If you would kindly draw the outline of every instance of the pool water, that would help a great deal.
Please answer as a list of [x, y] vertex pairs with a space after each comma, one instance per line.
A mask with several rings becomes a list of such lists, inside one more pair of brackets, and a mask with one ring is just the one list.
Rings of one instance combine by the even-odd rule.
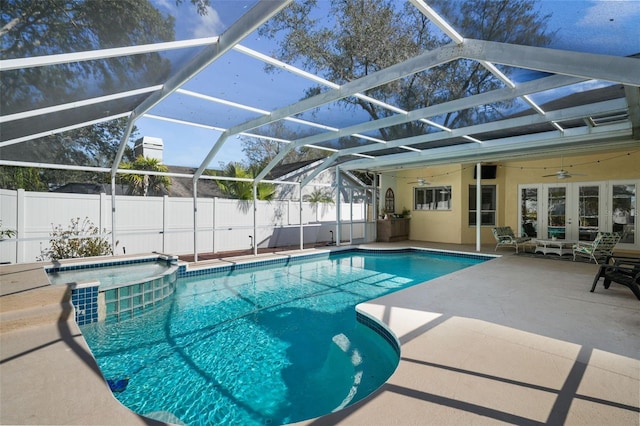
[[265, 266], [179, 279], [172, 299], [152, 312], [130, 320], [113, 324], [97, 323], [81, 327], [82, 331], [106, 379], [130, 378], [126, 390], [114, 394], [120, 401], [135, 412], [158, 419], [177, 418], [186, 425], [239, 424], [245, 425], [285, 424], [315, 417], [340, 409], [367, 396], [384, 383], [397, 367], [399, 356], [396, 349], [374, 331], [357, 321], [354, 308], [357, 304], [478, 263], [483, 260], [417, 252], [387, 253], [347, 252], [320, 259], [290, 261], [287, 265]]

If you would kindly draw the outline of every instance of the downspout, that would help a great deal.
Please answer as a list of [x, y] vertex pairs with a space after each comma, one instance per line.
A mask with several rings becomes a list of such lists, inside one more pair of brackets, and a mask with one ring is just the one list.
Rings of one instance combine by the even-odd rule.
[[482, 195], [481, 188], [482, 188], [481, 181], [481, 164], [479, 161], [476, 165], [476, 177], [477, 175], [476, 184], [476, 251], [481, 252], [481, 202]]

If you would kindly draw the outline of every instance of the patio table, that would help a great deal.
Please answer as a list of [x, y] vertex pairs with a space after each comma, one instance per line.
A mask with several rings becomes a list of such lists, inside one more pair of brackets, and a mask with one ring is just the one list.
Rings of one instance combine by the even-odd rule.
[[536, 239], [536, 243], [535, 252], [541, 252], [545, 255], [548, 253], [553, 253], [557, 254], [561, 256], [565, 254], [571, 254], [576, 241], [555, 239]]

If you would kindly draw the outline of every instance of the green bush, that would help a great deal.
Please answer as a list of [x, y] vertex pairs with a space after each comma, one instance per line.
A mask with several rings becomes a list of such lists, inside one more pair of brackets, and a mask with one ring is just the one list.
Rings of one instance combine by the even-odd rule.
[[2, 227], [2, 221], [0, 221], [0, 240], [8, 238], [12, 238], [16, 235], [16, 231], [8, 228], [4, 229]]
[[113, 254], [111, 244], [106, 229], [102, 231], [102, 236], [99, 228], [94, 225], [87, 217], [81, 223], [80, 218], [71, 219], [71, 223], [67, 229], [63, 229], [62, 225], [53, 226], [53, 230], [50, 234], [50, 247], [42, 251], [38, 260], [53, 260], [84, 257], [107, 255]]

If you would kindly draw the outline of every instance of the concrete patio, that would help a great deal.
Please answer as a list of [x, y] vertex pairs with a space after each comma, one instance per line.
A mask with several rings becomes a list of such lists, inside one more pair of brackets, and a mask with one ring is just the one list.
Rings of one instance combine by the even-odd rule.
[[[502, 257], [360, 305], [360, 309], [388, 324], [400, 340], [402, 352], [399, 367], [386, 384], [368, 398], [344, 410], [299, 424], [390, 425], [420, 424], [449, 425], [488, 424], [547, 424], [640, 425], [640, 303], [626, 287], [614, 284], [606, 291], [600, 283], [595, 293], [588, 292], [598, 266], [591, 264], [522, 257], [503, 249]], [[0, 424], [148, 424], [159, 423], [130, 412], [113, 398], [73, 320], [64, 289], [49, 287], [42, 268], [32, 265], [0, 266]], [[423, 246], [439, 249], [475, 251], [467, 246], [406, 242], [390, 244], [373, 244], [366, 247]], [[493, 255], [493, 245], [482, 248]], [[283, 252], [263, 256], [287, 256]]]

